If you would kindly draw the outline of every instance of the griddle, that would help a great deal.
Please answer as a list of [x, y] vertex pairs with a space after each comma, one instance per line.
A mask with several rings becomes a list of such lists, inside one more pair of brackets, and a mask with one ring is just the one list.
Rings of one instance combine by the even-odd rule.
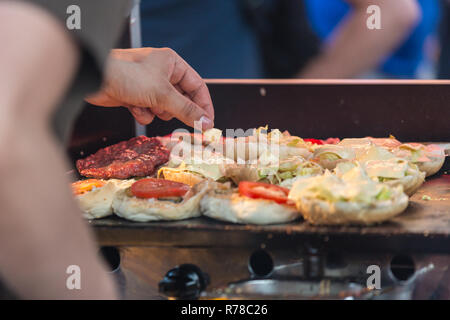
[[229, 247], [257, 246], [262, 243], [273, 246], [284, 246], [291, 241], [311, 241], [315, 243], [327, 242], [328, 247], [339, 246], [341, 249], [346, 246], [351, 247], [359, 246], [361, 250], [377, 250], [397, 252], [405, 252], [409, 251], [433, 253], [450, 253], [450, 175], [442, 175], [435, 178], [429, 179], [411, 199], [408, 208], [404, 213], [385, 223], [373, 226], [362, 227], [356, 226], [342, 226], [338, 227], [324, 226], [314, 226], [302, 220], [287, 224], [262, 226], [233, 224], [216, 221], [205, 217], [173, 222], [133, 222], [114, 217], [91, 221], [90, 224], [94, 227], [99, 239], [100, 244], [113, 246], [130, 245], [196, 247], [200, 246]]
[[[268, 124], [270, 128], [288, 129], [292, 134], [304, 137], [325, 138], [335, 136], [339, 137], [386, 136], [393, 133], [400, 141], [450, 141], [450, 108], [446, 105], [450, 98], [449, 83], [436, 81], [329, 81], [215, 80], [208, 83], [216, 110], [216, 127], [221, 129], [232, 128], [247, 128]], [[348, 226], [337, 227], [313, 226], [302, 220], [283, 225], [258, 226], [223, 223], [205, 217], [175, 222], [162, 222], [140, 223], [128, 221], [115, 217], [91, 221], [100, 245], [123, 246], [198, 247], [285, 247], [290, 244], [308, 243], [329, 248], [337, 247], [341, 250], [360, 250], [364, 251], [450, 253], [450, 175], [442, 172], [428, 180], [411, 199], [408, 209], [399, 216], [383, 224], [368, 227]], [[163, 135], [183, 126], [175, 120], [168, 123], [157, 121], [147, 128], [147, 136]], [[82, 123], [77, 124], [80, 128], [95, 127], [100, 131], [102, 123], [89, 124], [91, 111], [86, 110]], [[69, 151], [74, 161], [85, 150], [79, 145]], [[98, 149], [111, 141], [104, 138], [97, 145]], [[83, 136], [83, 130], [77, 134], [79, 142]], [[127, 132], [122, 125], [120, 132]], [[94, 149], [92, 142], [88, 149]]]

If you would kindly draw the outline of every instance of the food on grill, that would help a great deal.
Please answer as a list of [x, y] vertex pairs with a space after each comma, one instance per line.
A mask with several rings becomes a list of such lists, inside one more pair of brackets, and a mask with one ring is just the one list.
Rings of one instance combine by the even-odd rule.
[[364, 163], [371, 160], [379, 160], [383, 161], [388, 160], [395, 158], [395, 154], [388, 150], [388, 149], [374, 145], [373, 145], [363, 150], [366, 151], [357, 157], [357, 160], [362, 163]]
[[[322, 144], [338, 144], [340, 142], [340, 138], [333, 138], [331, 137], [324, 140], [320, 140], [324, 143]], [[306, 142], [309, 139], [305, 139]]]
[[[310, 138], [306, 138], [308, 139], [302, 139], [306, 142], [309, 142], [315, 145], [319, 145], [328, 144], [324, 141], [319, 139]], [[335, 144], [333, 143], [328, 143], [331, 144]]]
[[282, 133], [279, 129], [274, 129], [267, 133], [267, 126], [255, 129], [251, 135], [247, 136], [242, 136], [235, 138], [225, 138], [221, 137], [221, 131], [216, 129], [211, 133], [207, 132], [207, 139], [203, 140], [205, 145], [215, 150], [219, 150], [225, 157], [240, 163], [256, 160], [264, 156], [268, 156], [273, 155], [281, 159], [285, 159], [294, 156], [300, 156], [306, 158], [310, 158], [313, 143], [308, 143], [296, 136], [292, 136], [287, 132]]
[[427, 145], [416, 143], [406, 143], [408, 144], [403, 144], [397, 147], [394, 152], [398, 157], [406, 159], [410, 161], [418, 166], [420, 170], [426, 172], [426, 177], [433, 175], [438, 172], [443, 165], [445, 160], [445, 154], [443, 149], [437, 145], [433, 144]]
[[170, 151], [177, 147], [179, 148], [179, 145], [192, 145], [196, 144], [201, 146], [203, 143], [203, 135], [198, 133], [178, 132], [173, 133], [162, 137], [156, 137], [161, 143], [165, 147]]
[[300, 156], [307, 159], [311, 157], [312, 154], [313, 144], [312, 142], [307, 142], [298, 136], [294, 136], [290, 135], [287, 131], [283, 132], [277, 129], [272, 129], [270, 132], [266, 133], [268, 130], [267, 126], [265, 127], [261, 127], [256, 130], [252, 138], [260, 143], [265, 140], [271, 147], [267, 146], [267, 150], [262, 150], [265, 152], [269, 151], [274, 154], [273, 150], [277, 150], [277, 147], [279, 147], [279, 153], [278, 155], [280, 160], [284, 160], [293, 156]]
[[[292, 185], [297, 179], [317, 175], [322, 174], [324, 170], [321, 166], [314, 162], [303, 159], [299, 157], [293, 157], [285, 160], [281, 160], [275, 175], [276, 183], [286, 187]], [[274, 183], [274, 179], [267, 179], [267, 175], [266, 179]]]
[[379, 138], [367, 137], [367, 139], [368, 139], [374, 143], [377, 146], [389, 149], [390, 150], [392, 150], [396, 148], [401, 145], [401, 142], [397, 140], [394, 136], [391, 135], [390, 137], [386, 138]]
[[236, 185], [243, 181], [250, 181], [254, 182], [262, 180], [262, 176], [260, 176], [258, 167], [256, 165], [244, 164], [240, 164], [234, 163], [225, 166], [224, 171], [225, 176], [233, 181]]
[[193, 172], [185, 171], [185, 166], [181, 166], [177, 168], [162, 167], [158, 172], [158, 178], [162, 178], [166, 180], [174, 181], [176, 182], [183, 183], [192, 187], [193, 186], [205, 180], [205, 177], [199, 174]]
[[225, 181], [225, 164], [233, 161], [224, 157], [221, 155], [212, 153], [200, 152], [195, 152], [192, 157], [177, 157], [172, 154], [169, 162], [158, 170], [158, 177], [161, 177], [167, 180], [175, 181], [187, 184], [192, 186], [206, 179], [209, 179], [215, 181]]
[[158, 166], [165, 163], [169, 160], [169, 150], [163, 146], [158, 139], [140, 136], [107, 147], [100, 150], [84, 159], [78, 160], [76, 164], [78, 170], [80, 174], [86, 177], [91, 177], [101, 179], [109, 179], [113, 178], [120, 179], [127, 179], [133, 177], [141, 177], [153, 174]]
[[[405, 193], [410, 196], [413, 195], [425, 180], [425, 173], [420, 171], [416, 165], [400, 158], [392, 158], [388, 160], [369, 160], [361, 164], [369, 177], [378, 182], [381, 182], [392, 187], [399, 185], [403, 187]], [[359, 162], [355, 162], [339, 163], [335, 169], [335, 173], [339, 176], [341, 176], [347, 172], [360, 165]]]
[[85, 179], [87, 180], [82, 180], [72, 183], [72, 190], [73, 194], [77, 196], [79, 195], [83, 195], [93, 190], [103, 187], [106, 183], [104, 180], [94, 179]]
[[358, 158], [365, 154], [369, 148], [375, 146], [371, 139], [367, 138], [347, 138], [342, 140], [336, 145], [340, 146], [350, 148], [355, 152], [355, 157]]
[[356, 153], [356, 157], [359, 161], [363, 162], [369, 159], [374, 160], [386, 160], [394, 157], [395, 156], [409, 161], [417, 165], [421, 171], [425, 172], [426, 176], [430, 176], [438, 172], [442, 166], [445, 160], [445, 154], [443, 149], [437, 145], [434, 144], [426, 145], [418, 143], [407, 143], [403, 144], [392, 136], [388, 138], [372, 138], [372, 137], [356, 139], [344, 139], [338, 145], [351, 147]]
[[338, 163], [343, 161], [354, 160], [356, 156], [356, 154], [353, 148], [339, 145], [325, 145], [317, 147], [314, 151], [313, 160], [318, 163], [324, 168], [330, 170], [335, 168]]
[[323, 172], [323, 168], [315, 162], [309, 161], [299, 156], [295, 156], [289, 158], [271, 163], [266, 163], [259, 161], [254, 165], [244, 165], [234, 164], [225, 166], [225, 176], [230, 178], [237, 184], [242, 181], [265, 182], [267, 183], [278, 184], [284, 187], [290, 188], [295, 181], [302, 178], [324, 173]]
[[108, 180], [88, 179], [86, 180], [82, 180], [72, 183], [72, 189], [79, 206], [83, 213], [83, 216], [88, 219], [94, 219], [108, 216], [112, 214], [112, 203], [115, 193], [121, 189], [129, 187], [135, 180], [118, 180], [114, 179]]
[[210, 188], [209, 181], [198, 184], [191, 188], [187, 185], [169, 180], [150, 178], [146, 178], [137, 181], [129, 188], [117, 192], [114, 198], [112, 206], [115, 214], [129, 220], [143, 222], [162, 220], [181, 220], [200, 216], [199, 204], [202, 197]]
[[234, 223], [251, 224], [276, 224], [290, 222], [300, 217], [300, 214], [294, 206], [287, 204], [287, 189], [272, 185], [263, 183], [241, 182], [238, 189], [231, 188], [229, 184], [216, 184], [203, 198], [200, 203], [202, 214], [211, 218]]
[[183, 196], [190, 190], [189, 186], [184, 184], [167, 180], [151, 178], [141, 179], [142, 180], [137, 181], [131, 185], [130, 191], [133, 196], [140, 198], [148, 199], [153, 198], [178, 198]]
[[287, 197], [289, 193], [289, 189], [282, 187], [274, 185], [263, 183], [243, 181], [239, 183], [238, 189], [240, 194], [247, 197], [257, 199], [265, 199], [274, 201], [277, 203], [283, 204], [287, 203], [288, 198]]
[[420, 171], [418, 167], [413, 163], [401, 158], [396, 157], [389, 149], [375, 145], [371, 142], [368, 144], [366, 143], [367, 139], [345, 139], [341, 142], [347, 141], [347, 145], [350, 145], [349, 142], [358, 146], [356, 149], [357, 161], [349, 162], [343, 162], [337, 165], [334, 171], [337, 175], [341, 175], [352, 168], [361, 164], [369, 177], [376, 181], [385, 183], [391, 186], [402, 185], [406, 194], [411, 195], [424, 183], [425, 173]]
[[205, 216], [230, 222], [261, 224], [282, 223], [294, 220], [301, 214], [312, 224], [370, 224], [382, 222], [402, 212], [408, 205], [408, 195], [412, 195], [423, 183], [426, 175], [434, 174], [442, 167], [446, 155], [439, 146], [413, 143], [403, 144], [391, 136], [387, 138], [347, 138], [342, 140], [331, 138], [326, 140], [304, 139], [276, 129], [269, 131], [265, 126], [254, 130], [250, 136], [235, 138], [224, 138], [220, 129], [210, 129], [202, 134], [178, 133], [158, 138], [137, 137], [100, 150], [94, 154], [76, 163], [80, 173], [89, 177], [107, 178], [111, 177], [122, 178], [152, 175], [159, 165], [157, 178], [145, 178], [131, 184], [125, 180], [119, 187], [119, 180], [88, 179], [77, 185], [77, 195], [86, 216], [90, 218], [108, 215], [113, 211], [119, 216], [136, 221], [177, 220], [200, 216], [200, 209]]
[[326, 170], [325, 175], [304, 179], [295, 183], [289, 194], [289, 199], [295, 202], [296, 206], [306, 220], [312, 224], [319, 225], [342, 225], [346, 224], [369, 225], [385, 221], [403, 212], [408, 205], [408, 196], [404, 194], [402, 186], [391, 187], [385, 184], [377, 182], [369, 178], [359, 165], [339, 177]]
[[222, 141], [222, 131], [216, 128], [212, 128], [208, 130], [207, 129], [204, 133], [203, 131], [203, 140], [210, 143], [218, 142]]

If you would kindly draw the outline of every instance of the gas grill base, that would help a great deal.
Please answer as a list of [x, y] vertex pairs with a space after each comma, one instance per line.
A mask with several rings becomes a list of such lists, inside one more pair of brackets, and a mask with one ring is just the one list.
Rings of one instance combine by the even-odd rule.
[[[112, 272], [116, 277], [124, 299], [168, 299], [166, 294], [159, 292], [159, 284], [164, 278], [169, 270], [185, 264], [195, 265], [208, 277], [209, 283], [204, 290], [191, 285], [187, 287], [183, 281], [192, 277], [177, 273], [178, 277], [168, 293], [173, 297], [195, 298], [182, 291], [190, 290], [189, 294], [193, 294], [201, 299], [388, 299], [449, 299], [450, 280], [450, 255], [410, 254], [395, 253], [387, 254], [374, 253], [329, 251], [325, 248], [317, 249], [307, 245], [293, 244], [291, 248], [276, 251], [266, 247], [252, 248], [233, 248], [211, 247], [200, 248], [164, 247], [117, 247], [121, 260], [113, 259]], [[107, 254], [107, 259], [112, 260]]]

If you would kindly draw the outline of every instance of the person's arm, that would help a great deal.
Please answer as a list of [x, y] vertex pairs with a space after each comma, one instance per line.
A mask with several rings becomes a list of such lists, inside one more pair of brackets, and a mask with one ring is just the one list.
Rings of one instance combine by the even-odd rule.
[[169, 120], [174, 116], [189, 126], [194, 126], [194, 121], [201, 121], [203, 130], [213, 128], [214, 112], [210, 94], [204, 81], [180, 56], [170, 49], [140, 48], [138, 49], [118, 49], [112, 50], [107, 65], [104, 86], [100, 92], [85, 99], [94, 105], [105, 106], [127, 106], [140, 124], [150, 124], [156, 115], [163, 120]]
[[[85, 298], [111, 299], [117, 297], [116, 289], [101, 260], [98, 256], [93, 237], [71, 194], [68, 178], [65, 173], [68, 168], [52, 134], [49, 123], [54, 109], [71, 82], [79, 59], [76, 46], [62, 25], [46, 12], [31, 5], [18, 2], [0, 2], [0, 41], [2, 48], [0, 55], [0, 162], [0, 277], [15, 293], [24, 298], [48, 298], [52, 299]], [[66, 287], [67, 269], [71, 265], [78, 265], [81, 269], [81, 290], [70, 290]]]
[[[331, 41], [325, 45], [322, 53], [314, 59], [300, 72], [299, 77], [304, 78], [350, 78], [358, 76], [378, 66], [382, 59], [386, 57], [389, 53], [396, 49], [409, 33], [420, 16], [420, 8], [415, 0], [380, 0], [375, 2], [371, 0], [345, 0], [353, 6], [353, 12], [336, 28], [331, 37]], [[377, 4], [381, 10], [381, 29], [369, 30], [366, 25], [369, 15], [366, 11], [371, 4]]]

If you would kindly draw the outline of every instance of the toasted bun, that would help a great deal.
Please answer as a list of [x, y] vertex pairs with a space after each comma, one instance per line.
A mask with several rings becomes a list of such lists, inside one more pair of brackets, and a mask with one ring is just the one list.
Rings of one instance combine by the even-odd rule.
[[128, 196], [124, 189], [118, 192], [117, 192], [114, 198], [112, 206], [115, 214], [123, 218], [134, 221], [144, 222], [162, 220], [181, 220], [200, 216], [200, 211], [199, 204], [202, 197], [210, 188], [208, 181], [205, 181], [192, 188], [184, 197], [182, 202], [178, 203], [174, 203], [170, 201], [163, 201], [156, 199], [145, 199]]
[[93, 219], [100, 218], [108, 216], [112, 214], [112, 204], [115, 193], [122, 189], [129, 187], [135, 180], [133, 179], [127, 180], [123, 180], [111, 179], [102, 187], [86, 193], [81, 195], [76, 196], [80, 208], [83, 212], [83, 216], [87, 219]]
[[300, 156], [306, 159], [310, 159], [312, 157], [313, 153], [308, 150], [307, 148], [299, 147], [293, 147], [285, 145], [280, 145], [279, 155], [280, 159], [281, 160], [289, 158], [293, 156]]
[[401, 146], [397, 148], [395, 152], [398, 157], [404, 158], [411, 161], [411, 156], [407, 153], [404, 152], [401, 148], [407, 147], [413, 150], [421, 150], [422, 154], [421, 158], [414, 161], [421, 171], [425, 172], [427, 177], [436, 174], [440, 170], [444, 163], [446, 155], [444, 149], [438, 145], [434, 144], [425, 145], [418, 143], [409, 143]]
[[297, 219], [301, 214], [293, 207], [276, 203], [270, 200], [258, 199], [252, 199], [247, 197], [241, 196], [237, 193], [217, 194], [213, 191], [204, 196], [200, 203], [202, 213], [206, 216], [216, 219], [229, 222], [247, 224], [261, 224], [259, 225], [285, 223]]
[[317, 160], [318, 164], [322, 166], [324, 169], [333, 170], [338, 164], [343, 162], [347, 162], [349, 160], [343, 159], [332, 160], [326, 159], [319, 159], [321, 160]]
[[364, 205], [359, 203], [345, 202], [337, 202], [333, 203], [321, 200], [301, 198], [297, 203], [297, 207], [301, 212], [304, 218], [310, 223], [316, 225], [369, 225], [382, 222], [390, 219], [402, 213], [408, 207], [408, 197], [402, 193], [392, 200], [386, 201], [381, 201], [374, 205]]
[[191, 186], [191, 187], [203, 181], [205, 178], [197, 174], [184, 171], [182, 171], [166, 170], [162, 169], [162, 175], [164, 179], [182, 183], [186, 184]]
[[255, 182], [259, 180], [260, 180], [260, 178], [258, 174], [257, 166], [247, 165], [235, 164], [237, 163], [233, 164], [228, 164], [224, 166], [225, 176], [230, 178], [234, 183], [238, 184], [242, 181], [250, 181]]
[[440, 170], [443, 165], [445, 161], [445, 155], [441, 156], [443, 157], [434, 157], [430, 159], [430, 161], [416, 163], [420, 170], [426, 173], [426, 177], [431, 176], [435, 174]]
[[[350, 147], [346, 146], [334, 145], [322, 145], [324, 146], [319, 146], [315, 148], [314, 155], [314, 161], [321, 165], [323, 168], [331, 170], [335, 168], [338, 163], [347, 161], [355, 159], [356, 155], [355, 151]], [[332, 153], [338, 155], [341, 159], [325, 159], [320, 156], [326, 153]]]
[[402, 185], [405, 193], [409, 196], [412, 196], [420, 187], [424, 182], [425, 180], [425, 172], [420, 171], [416, 171], [413, 175], [409, 175], [404, 177], [403, 178], [384, 182], [386, 184], [392, 187], [399, 186], [397, 185]]
[[388, 149], [391, 150], [401, 145], [401, 142], [396, 139], [392, 136], [388, 138], [379, 138], [367, 137], [364, 139], [368, 139], [371, 141], [376, 145], [380, 147], [383, 147]]

